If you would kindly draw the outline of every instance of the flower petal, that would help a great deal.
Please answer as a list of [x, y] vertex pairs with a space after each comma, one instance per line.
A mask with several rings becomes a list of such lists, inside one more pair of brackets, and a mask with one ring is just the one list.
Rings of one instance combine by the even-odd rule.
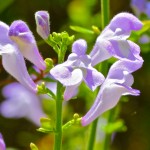
[[79, 69], [75, 69], [72, 71], [71, 72], [68, 68], [61, 65], [59, 65], [55, 66], [54, 68], [52, 68], [50, 72], [53, 77], [60, 82], [65, 86], [71, 86], [75, 85], [80, 84], [81, 80], [82, 82], [83, 76], [82, 71]]
[[131, 31], [134, 30], [140, 30], [142, 27], [142, 23], [138, 18], [131, 14], [126, 12], [122, 13], [120, 13], [115, 16], [114, 17], [109, 24], [104, 30], [102, 33], [103, 34], [106, 30], [110, 29], [115, 32], [117, 28], [120, 28], [121, 29], [120, 34], [120, 35], [123, 34], [125, 35], [130, 34]]
[[131, 73], [139, 69], [139, 67], [140, 69], [143, 63], [143, 60], [130, 61], [126, 60], [127, 61], [118, 60], [120, 61], [115, 62], [111, 67], [108, 73], [107, 78], [112, 79], [122, 79], [124, 75], [123, 72], [125, 71], [129, 73]]
[[104, 41], [98, 40], [97, 40], [95, 44], [93, 49], [90, 54], [91, 60], [91, 65], [94, 66], [99, 63], [105, 60], [110, 58], [112, 55], [109, 53], [110, 52], [105, 49], [108, 48], [112, 45], [111, 44], [108, 40], [102, 40]]
[[35, 13], [36, 27], [37, 32], [43, 39], [47, 39], [50, 33], [50, 29], [49, 25], [50, 27], [49, 17], [49, 13], [46, 11], [38, 11]]
[[42, 110], [39, 98], [36, 95], [36, 94], [27, 89], [20, 84], [16, 82], [15, 82], [10, 84], [6, 86], [5, 86], [3, 90], [4, 96], [8, 93], [6, 92], [10, 92], [9, 98], [6, 97], [6, 100], [3, 101], [0, 107], [2, 115], [5, 117], [10, 118], [20, 118], [24, 117], [35, 123], [35, 124], [39, 126], [40, 124], [40, 117], [46, 116]]
[[27, 70], [24, 59], [22, 55], [19, 50], [14, 46], [9, 44], [5, 46], [4, 45], [2, 52], [3, 50], [2, 58], [2, 62], [4, 69], [16, 79], [22, 84], [26, 87], [35, 92], [36, 90], [36, 85], [32, 80], [27, 71]]
[[46, 68], [45, 63], [38, 50], [38, 48], [36, 44], [36, 42], [32, 33], [26, 24], [26, 23], [20, 20], [16, 21], [14, 21], [11, 25], [9, 30], [9, 34], [8, 32], [10, 38], [17, 44], [21, 52], [25, 58], [26, 58], [39, 68], [42, 70], [44, 70]]
[[81, 39], [80, 39], [78, 40], [77, 40], [73, 43], [72, 48], [72, 52], [75, 53], [79, 56], [81, 55], [85, 55], [87, 48], [87, 44], [85, 40]]
[[89, 87], [90, 89], [94, 91], [97, 87], [97, 86], [101, 85], [104, 80], [105, 79], [103, 75], [95, 69], [87, 69], [86, 71], [86, 75], [84, 79], [84, 80]]
[[0, 21], [0, 35], [1, 33], [0, 40], [0, 44], [1, 46], [5, 45], [9, 43], [11, 44], [12, 42], [8, 36], [8, 34], [9, 26], [3, 22]]
[[0, 134], [0, 150], [6, 150], [6, 146], [1, 133]]
[[67, 86], [64, 92], [64, 100], [68, 101], [69, 100], [74, 96], [75, 96], [78, 90], [78, 83], [77, 85], [69, 86]]

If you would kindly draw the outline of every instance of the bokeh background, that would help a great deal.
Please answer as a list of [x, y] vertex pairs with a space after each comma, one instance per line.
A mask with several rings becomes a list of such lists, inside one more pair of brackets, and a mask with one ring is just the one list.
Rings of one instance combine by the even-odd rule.
[[[100, 0], [31, 0], [0, 0], [0, 20], [8, 24], [11, 24], [15, 20], [21, 19], [27, 22], [37, 41], [40, 41], [41, 39], [36, 32], [36, 28], [34, 16], [34, 13], [39, 10], [47, 10], [50, 14], [50, 28], [51, 32], [58, 32], [67, 31], [70, 35], [74, 34], [76, 39], [81, 38], [86, 39], [88, 43], [89, 49], [92, 48], [97, 35], [90, 36], [92, 35], [78, 33], [70, 29], [70, 25], [83, 27], [89, 29], [94, 25], [98, 27], [101, 31], [101, 25]], [[150, 60], [150, 43], [145, 46], [141, 45], [141, 54], [144, 60], [144, 64], [142, 68], [135, 73], [134, 72], [135, 82], [133, 86], [141, 91], [141, 95], [138, 97], [127, 96], [128, 101], [121, 101], [119, 104], [121, 108], [119, 114], [119, 118], [123, 119], [127, 128], [126, 132], [119, 132], [114, 134], [113, 137], [111, 147], [112, 150], [150, 150]], [[52, 149], [53, 143], [53, 135], [48, 135], [35, 131], [38, 127], [29, 121], [23, 118], [21, 119], [11, 119], [5, 118], [0, 115], [0, 132], [2, 133], [6, 143], [7, 147], [13, 147], [19, 150], [30, 150], [29, 146], [30, 142], [34, 142], [38, 145], [40, 150], [48, 150]], [[84, 150], [86, 143], [86, 137], [89, 127], [82, 128], [80, 127], [72, 127], [64, 132], [63, 146], [63, 150]], [[79, 92], [79, 99], [69, 101], [65, 106], [64, 118], [64, 122], [68, 120], [72, 117], [74, 113], [78, 112], [81, 116], [85, 114], [87, 110], [93, 101], [87, 103], [88, 92], [88, 88], [87, 90]], [[124, 12], [124, 11], [133, 13], [133, 12], [130, 6], [130, 0], [110, 0], [110, 18], [120, 12]], [[55, 60], [57, 59], [56, 55], [52, 49], [52, 48], [45, 44], [43, 44], [38, 46], [44, 58], [50, 57]], [[0, 70], [0, 87], [1, 89], [5, 86], [4, 81], [9, 76], [4, 70], [1, 65]], [[104, 137], [102, 132], [98, 130], [97, 135], [97, 139], [100, 140]], [[100, 150], [99, 144], [95, 145], [95, 149]], [[4, 99], [1, 93], [0, 102]], [[101, 121], [98, 127], [101, 126]], [[28, 67], [31, 65], [27, 63]], [[48, 144], [50, 146], [48, 149]]]

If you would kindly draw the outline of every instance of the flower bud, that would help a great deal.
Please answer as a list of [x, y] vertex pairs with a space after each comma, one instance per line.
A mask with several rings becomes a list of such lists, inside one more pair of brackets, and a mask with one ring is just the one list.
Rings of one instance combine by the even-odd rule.
[[49, 24], [50, 26], [49, 19], [49, 15], [47, 11], [39, 11], [35, 13], [35, 17], [37, 28], [36, 27], [37, 32], [43, 39], [47, 39], [50, 33], [50, 29]]

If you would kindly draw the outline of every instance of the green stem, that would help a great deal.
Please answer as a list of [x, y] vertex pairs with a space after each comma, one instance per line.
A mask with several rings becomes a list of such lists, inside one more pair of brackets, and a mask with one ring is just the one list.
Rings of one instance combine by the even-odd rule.
[[[102, 29], [104, 29], [104, 27], [108, 24], [109, 20], [109, 0], [101, 0], [101, 8], [102, 22]], [[93, 150], [94, 148], [94, 146], [96, 131], [98, 119], [96, 119], [91, 125], [88, 144], [87, 150]], [[106, 71], [107, 70], [103, 71], [106, 72]]]
[[109, 0], [101, 0], [101, 9], [102, 23], [102, 29], [104, 29], [104, 28], [109, 22], [109, 8], [110, 4], [109, 6]]
[[91, 125], [90, 128], [90, 132], [88, 144], [87, 150], [93, 150], [94, 149], [94, 145], [96, 134], [97, 125], [98, 119], [95, 119]]
[[[108, 25], [109, 21], [109, 12], [110, 8], [109, 10], [110, 5], [110, 1], [108, 0], [101, 0], [101, 8], [102, 22], [102, 28], [104, 29], [105, 26]], [[106, 133], [105, 138], [103, 144], [103, 148], [101, 149], [105, 150], [109, 150], [110, 149], [111, 137], [112, 134]], [[113, 117], [115, 109], [112, 109], [108, 111], [107, 122], [108, 124], [114, 120], [114, 115]]]
[[[59, 81], [58, 83], [57, 81], [57, 90], [56, 105], [56, 124], [55, 131], [56, 129], [55, 134], [55, 139], [54, 146], [54, 150], [61, 150], [62, 142], [62, 99], [63, 101], [62, 94], [62, 86]], [[58, 63], [61, 63], [62, 62], [62, 58], [60, 54], [58, 54]]]
[[[105, 136], [105, 138], [103, 142], [103, 150], [109, 150], [110, 149], [111, 139], [112, 134], [108, 133], [106, 133]], [[113, 122], [116, 117], [115, 113], [116, 109], [117, 108], [114, 108], [108, 111], [107, 122], [108, 124], [112, 122]]]
[[[101, 0], [101, 8], [102, 22], [102, 29], [104, 29], [104, 27], [108, 24], [109, 20], [109, 0]], [[96, 132], [97, 125], [98, 119], [96, 119], [91, 125], [90, 133], [89, 138], [88, 146], [87, 150], [93, 150], [94, 148], [94, 144]], [[106, 71], [107, 70], [103, 71], [106, 72]]]

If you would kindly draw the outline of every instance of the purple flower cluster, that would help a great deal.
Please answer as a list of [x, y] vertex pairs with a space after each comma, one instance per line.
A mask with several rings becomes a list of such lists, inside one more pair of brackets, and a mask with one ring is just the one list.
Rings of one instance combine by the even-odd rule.
[[[101, 86], [100, 90], [93, 105], [90, 109], [85, 116], [82, 117], [81, 122], [83, 126], [85, 126], [92, 122], [95, 119], [104, 112], [112, 108], [117, 104], [119, 100], [122, 95], [134, 95], [136, 96], [140, 94], [139, 90], [133, 89], [131, 87], [134, 81], [132, 73], [140, 68], [143, 64], [143, 60], [140, 56], [140, 49], [138, 45], [131, 41], [127, 39], [130, 35], [132, 30], [139, 30], [142, 28], [142, 24], [136, 17], [129, 13], [120, 13], [113, 18], [110, 23], [103, 31], [98, 37], [95, 44], [93, 49], [88, 56], [86, 53], [87, 45], [83, 39], [78, 40], [73, 43], [72, 49], [72, 53], [68, 57], [68, 58], [64, 63], [57, 65], [53, 68], [52, 68], [50, 72], [53, 77], [60, 82], [66, 87], [64, 95], [64, 99], [67, 100], [71, 99], [76, 91], [78, 86], [79, 86], [83, 80], [91, 90], [95, 90], [98, 86], [102, 85]], [[93, 67], [94, 66], [99, 63], [112, 57], [116, 57], [114, 58], [120, 59], [114, 63], [109, 70], [109, 71], [107, 76], [105, 80], [104, 76]]]
[[[136, 17], [129, 13], [120, 13], [113, 18], [98, 37], [90, 54], [86, 54], [87, 48], [87, 44], [85, 40], [81, 39], [75, 41], [72, 46], [72, 53], [69, 55], [67, 60], [61, 64], [57, 65], [50, 70], [50, 74], [55, 79], [65, 86], [64, 96], [64, 100], [70, 100], [77, 92], [79, 86], [83, 81], [93, 92], [98, 86], [102, 85], [93, 105], [87, 113], [81, 120], [82, 125], [86, 126], [104, 112], [114, 107], [118, 102], [122, 95], [132, 95], [136, 96], [140, 94], [139, 90], [134, 89], [131, 87], [134, 81], [132, 73], [141, 68], [143, 61], [142, 57], [140, 55], [140, 49], [138, 45], [128, 39], [128, 38], [133, 30], [140, 30], [142, 27], [142, 23]], [[36, 66], [39, 70], [45, 70], [46, 66], [39, 52], [33, 35], [26, 23], [20, 20], [14, 22], [9, 26], [0, 21], [0, 30], [1, 34], [0, 39], [0, 53], [2, 56], [2, 62], [4, 69], [20, 82], [21, 84], [17, 83], [13, 83], [7, 86], [3, 90], [3, 94], [6, 99], [2, 104], [0, 108], [3, 115], [7, 117], [14, 117], [16, 118], [25, 117], [39, 125], [39, 117], [44, 116], [44, 114], [39, 103], [38, 97], [32, 91], [36, 92], [36, 86], [28, 72], [25, 64], [24, 57]], [[50, 32], [49, 14], [45, 11], [39, 11], [35, 13], [37, 29], [38, 34], [46, 41]], [[96, 65], [112, 57], [114, 57], [118, 60], [110, 67], [106, 78], [98, 71], [93, 67]]]

